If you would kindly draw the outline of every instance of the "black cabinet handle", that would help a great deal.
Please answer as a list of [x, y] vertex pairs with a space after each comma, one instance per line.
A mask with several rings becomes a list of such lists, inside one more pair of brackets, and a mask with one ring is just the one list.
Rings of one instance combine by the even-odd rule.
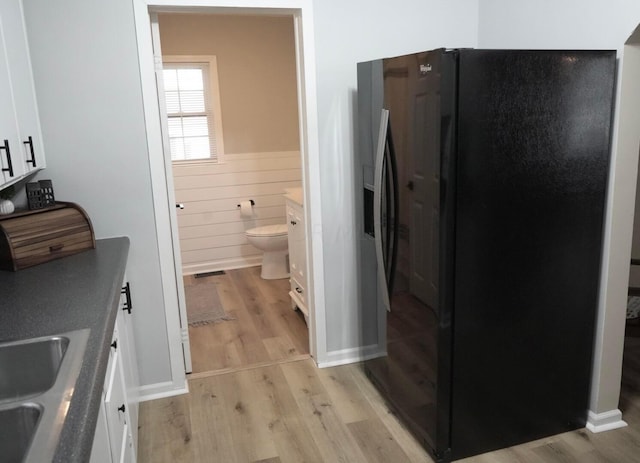
[[114, 340], [111, 344], [110, 346], [114, 349], [117, 350], [117, 340]]
[[303, 291], [300, 287], [296, 287], [295, 289], [297, 293], [301, 294]]
[[29, 136], [27, 141], [23, 141], [24, 144], [29, 145], [31, 159], [27, 159], [26, 161], [27, 163], [31, 163], [34, 168], [36, 167], [36, 162], [33, 144], [33, 141], [32, 136]]
[[180, 209], [184, 209], [184, 207], [185, 207], [183, 203], [176, 203], [176, 208]]
[[291, 222], [290, 220], [291, 225], [295, 226], [297, 223], [297, 222], [292, 220]]
[[124, 413], [126, 409], [125, 406], [125, 404], [122, 404], [121, 406], [117, 408], [118, 411]]
[[126, 298], [124, 306], [122, 310], [128, 312], [128, 314], [131, 314], [132, 306], [131, 294], [130, 289], [130, 284], [127, 282], [125, 286], [121, 289], [121, 294], [125, 294]]
[[0, 169], [4, 172], [8, 172], [10, 177], [14, 176], [10, 151], [9, 142], [7, 139], [4, 139], [4, 143], [1, 147], [0, 145], [0, 150], [4, 150], [7, 158], [7, 168]]

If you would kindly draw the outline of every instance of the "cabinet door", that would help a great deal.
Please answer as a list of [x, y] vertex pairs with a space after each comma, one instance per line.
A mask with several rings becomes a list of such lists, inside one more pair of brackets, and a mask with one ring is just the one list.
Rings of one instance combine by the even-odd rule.
[[296, 223], [295, 211], [294, 210], [290, 203], [288, 203], [286, 208], [287, 214], [287, 221], [289, 264], [291, 277], [295, 277], [298, 266], [297, 255], [295, 245]]
[[120, 310], [116, 322], [121, 341], [120, 342], [120, 352], [122, 363], [123, 375], [127, 400], [127, 406], [130, 419], [130, 428], [133, 439], [134, 449], [137, 449], [138, 403], [138, 399], [139, 377], [137, 365], [137, 359], [134, 339], [133, 322], [132, 318], [134, 313], [131, 297], [131, 290], [126, 291], [127, 286], [126, 282], [121, 293]]
[[[128, 313], [120, 310], [117, 317], [108, 362], [104, 388], [103, 401], [98, 418], [90, 462], [93, 463], [115, 463], [119, 462], [136, 463], [136, 445], [138, 409], [137, 391], [134, 392], [134, 399], [129, 398], [128, 391], [127, 375], [131, 376], [131, 372], [124, 372], [132, 366], [129, 361], [131, 334], [131, 326]], [[137, 368], [135, 376], [137, 380]]]
[[[290, 259], [291, 272], [293, 276], [298, 282], [304, 286], [306, 283], [306, 257], [305, 242], [304, 219], [301, 207], [292, 207], [290, 210], [290, 223], [293, 222], [292, 226], [292, 230], [290, 254]], [[291, 254], [293, 254], [293, 258], [291, 258]]]
[[[22, 157], [17, 154], [22, 152], [19, 143], [19, 137], [11, 90], [11, 82], [8, 69], [7, 60], [3, 38], [5, 34], [5, 19], [0, 9], [0, 100], [3, 104], [0, 104], [0, 166], [2, 170], [0, 172], [0, 188], [5, 184], [10, 183], [22, 175], [25, 166], [20, 162]], [[5, 4], [0, 2], [1, 7]]]
[[125, 442], [125, 447], [124, 445], [123, 452], [121, 462], [126, 463], [136, 463], [137, 459], [136, 460], [136, 455], [135, 448], [133, 442], [133, 437], [130, 431]]
[[22, 175], [41, 168], [45, 166], [43, 147], [34, 85], [21, 0], [1, 0], [0, 5], [0, 17], [2, 21], [2, 31], [6, 54], [7, 68], [9, 73], [19, 139], [12, 150], [18, 168]]
[[305, 316], [308, 316], [306, 295], [306, 252], [304, 219], [302, 207], [296, 203], [288, 201], [287, 206], [288, 236], [290, 273], [291, 276], [290, 281], [291, 289], [290, 294], [294, 309], [296, 305], [303, 312]]
[[121, 442], [121, 446], [119, 450], [119, 454], [118, 459], [113, 462], [124, 463], [131, 463], [132, 461], [133, 449], [131, 437], [129, 431], [129, 424], [125, 422], [123, 429], [122, 428], [123, 433]]
[[118, 462], [121, 460], [128, 431], [128, 416], [125, 392], [123, 379], [121, 358], [119, 350], [115, 350], [113, 357], [113, 362], [112, 367], [108, 374], [106, 385], [105, 403], [105, 412], [111, 450], [112, 462]]
[[307, 268], [306, 249], [305, 226], [303, 211], [300, 209], [297, 216], [298, 220], [297, 223], [296, 244], [295, 242], [298, 263], [297, 278], [306, 288], [306, 278]]
[[98, 416], [90, 460], [90, 463], [112, 463], [111, 451], [110, 446], [108, 430], [105, 413], [105, 407], [104, 403], [101, 403]]

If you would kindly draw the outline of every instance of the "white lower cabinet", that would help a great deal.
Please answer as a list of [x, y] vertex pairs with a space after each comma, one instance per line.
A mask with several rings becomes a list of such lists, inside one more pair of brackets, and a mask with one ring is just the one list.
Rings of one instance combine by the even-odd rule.
[[128, 445], [133, 445], [129, 436], [130, 420], [125, 391], [122, 363], [120, 352], [116, 349], [113, 358], [112, 369], [108, 372], [107, 381], [105, 384], [104, 408], [108, 431], [112, 461], [115, 462], [124, 462], [125, 448]]
[[117, 318], [112, 341], [102, 397], [103, 398], [99, 412], [91, 455], [91, 463], [136, 463], [138, 408], [137, 387], [137, 368], [134, 350], [130, 316], [131, 300], [129, 296], [121, 299], [121, 305]]
[[90, 461], [92, 463], [112, 463], [112, 458], [108, 430], [108, 425], [106, 420], [104, 402], [104, 397], [100, 407], [98, 416]]

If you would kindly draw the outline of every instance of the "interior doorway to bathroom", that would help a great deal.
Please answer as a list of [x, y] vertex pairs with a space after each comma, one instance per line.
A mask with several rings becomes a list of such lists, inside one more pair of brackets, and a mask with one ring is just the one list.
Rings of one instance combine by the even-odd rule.
[[[247, 243], [244, 231], [250, 228], [286, 222], [283, 190], [302, 186], [298, 115], [298, 94], [296, 86], [296, 60], [293, 17], [180, 13], [167, 13], [154, 16], [154, 48], [161, 51], [163, 70], [158, 81], [159, 100], [172, 158], [172, 182], [178, 210], [178, 232], [187, 312], [191, 370], [195, 374], [208, 374], [256, 365], [300, 359], [309, 357], [309, 336], [304, 317], [292, 308], [288, 280], [263, 280], [260, 276], [261, 252]], [[251, 199], [255, 204], [250, 215], [241, 216], [238, 204]]]

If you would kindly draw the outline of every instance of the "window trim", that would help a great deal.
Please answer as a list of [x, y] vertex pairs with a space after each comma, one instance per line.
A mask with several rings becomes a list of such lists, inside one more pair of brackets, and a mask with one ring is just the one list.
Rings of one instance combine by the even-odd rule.
[[215, 134], [215, 146], [217, 155], [216, 158], [184, 160], [172, 160], [172, 165], [192, 165], [200, 163], [205, 164], [223, 164], [225, 156], [224, 147], [222, 123], [222, 114], [220, 100], [219, 81], [218, 77], [217, 60], [216, 55], [162, 55], [163, 66], [172, 64], [181, 65], [181, 66], [190, 64], [199, 65], [206, 64], [208, 67], [208, 80], [205, 84], [205, 95], [209, 95], [208, 107], [208, 111], [211, 115], [209, 124], [213, 123], [213, 127]]

